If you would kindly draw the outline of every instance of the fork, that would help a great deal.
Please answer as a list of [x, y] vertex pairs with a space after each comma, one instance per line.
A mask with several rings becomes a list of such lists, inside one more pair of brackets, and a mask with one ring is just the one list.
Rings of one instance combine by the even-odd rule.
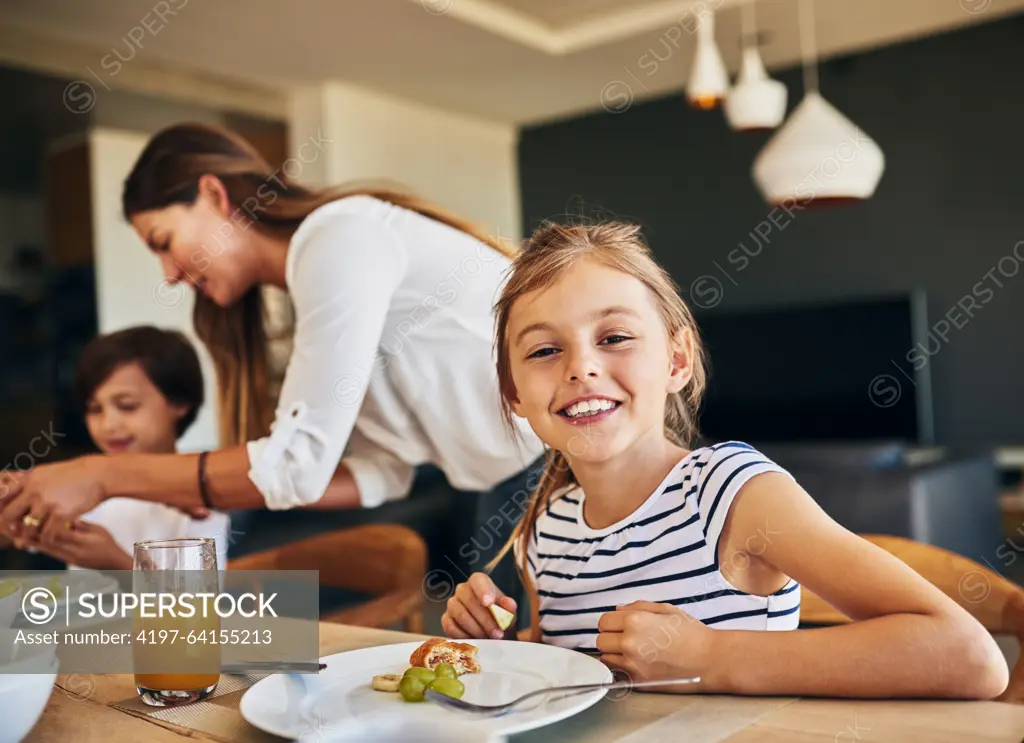
[[425, 691], [425, 698], [451, 708], [486, 716], [495, 717], [504, 715], [527, 700], [540, 696], [553, 693], [563, 693], [556, 699], [561, 699], [599, 690], [632, 689], [646, 687], [696, 683], [700, 681], [701, 677], [687, 677], [664, 680], [634, 682], [629, 680], [602, 683], [543, 688], [528, 693], [508, 703], [499, 705], [480, 705], [454, 698], [431, 689]]

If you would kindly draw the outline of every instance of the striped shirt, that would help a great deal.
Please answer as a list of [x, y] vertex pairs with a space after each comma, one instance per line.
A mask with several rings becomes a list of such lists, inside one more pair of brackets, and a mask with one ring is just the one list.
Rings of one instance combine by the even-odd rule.
[[[540, 598], [540, 620], [543, 642], [576, 649], [595, 651], [599, 616], [621, 605], [639, 600], [677, 605], [689, 615], [716, 629], [789, 630], [799, 625], [800, 586], [792, 579], [770, 596], [755, 596], [733, 588], [721, 573], [718, 557], [719, 540], [732, 500], [749, 479], [764, 472], [789, 473], [747, 444], [731, 441], [690, 451], [672, 470], [646, 501], [626, 519], [603, 529], [590, 529], [583, 517], [584, 494], [576, 485], [553, 498], [548, 508], [539, 515], [528, 544], [528, 567]], [[733, 572], [744, 567], [738, 559], [729, 567]], [[755, 554], [763, 548], [761, 540], [749, 550]], [[760, 539], [770, 539], [773, 532], [767, 529]]]

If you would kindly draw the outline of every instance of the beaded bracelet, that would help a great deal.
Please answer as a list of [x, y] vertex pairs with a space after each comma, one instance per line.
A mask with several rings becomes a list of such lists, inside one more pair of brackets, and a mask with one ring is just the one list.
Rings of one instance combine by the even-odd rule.
[[206, 468], [206, 460], [209, 453], [208, 450], [200, 453], [198, 461], [198, 483], [200, 496], [205, 507], [212, 509], [214, 508], [211, 502], [208, 487], [208, 482]]

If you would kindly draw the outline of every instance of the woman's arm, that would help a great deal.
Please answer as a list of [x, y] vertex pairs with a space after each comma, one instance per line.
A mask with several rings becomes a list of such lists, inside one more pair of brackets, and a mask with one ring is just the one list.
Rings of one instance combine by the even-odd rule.
[[[124, 454], [115, 456], [98, 456], [99, 479], [105, 498], [130, 497], [140, 500], [159, 502], [185, 510], [203, 507], [198, 480], [198, 454]], [[263, 498], [247, 476], [249, 465], [245, 447], [234, 447], [209, 453], [206, 464], [208, 489], [213, 507], [220, 510], [258, 508], [263, 505]]]
[[[105, 470], [101, 480], [107, 497], [133, 497], [140, 500], [160, 502], [186, 510], [202, 507], [198, 483], [198, 455], [152, 455], [141, 454], [103, 457]], [[265, 507], [264, 497], [248, 477], [249, 465], [248, 455], [244, 447], [236, 447], [209, 453], [206, 464], [208, 489], [212, 507], [217, 510], [255, 509]], [[357, 507], [360, 503], [359, 492], [351, 475], [345, 468], [338, 468], [320, 500], [309, 507], [326, 510]]]
[[826, 628], [788, 631], [715, 630], [672, 605], [637, 602], [600, 617], [598, 646], [609, 661], [635, 675], [653, 678], [701, 676], [701, 683], [665, 691], [863, 697], [993, 698], [1001, 693], [1008, 682], [1008, 668], [994, 640], [968, 612], [896, 558], [838, 525], [787, 475], [766, 472], [749, 480], [733, 501], [720, 542], [719, 564], [743, 567], [728, 574], [729, 580], [740, 589], [760, 571], [790, 576], [855, 620], [853, 624]]
[[321, 498], [313, 503], [302, 508], [306, 510], [335, 510], [353, 508], [357, 508], [363, 505], [358, 486], [350, 470], [343, 465], [336, 472]]
[[[127, 497], [170, 505], [199, 518], [206, 514], [198, 484], [198, 454], [123, 454], [114, 456], [93, 455], [42, 466], [24, 474], [17, 485], [12, 485], [7, 498], [0, 498], [0, 531], [7, 535], [48, 544], [59, 542], [63, 528], [110, 497]], [[212, 506], [218, 510], [252, 509], [265, 507], [264, 497], [248, 477], [249, 461], [244, 446], [209, 453], [207, 461], [208, 490]], [[350, 473], [344, 468], [339, 468], [315, 506], [321, 509], [357, 508], [360, 504], [359, 491]], [[24, 524], [23, 520], [29, 514], [44, 522], [41, 532]]]

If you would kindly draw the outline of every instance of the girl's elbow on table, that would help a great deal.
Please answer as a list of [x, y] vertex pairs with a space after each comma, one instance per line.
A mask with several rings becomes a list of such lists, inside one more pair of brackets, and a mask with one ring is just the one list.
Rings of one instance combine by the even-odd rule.
[[951, 617], [945, 620], [950, 627], [943, 633], [943, 641], [949, 649], [947, 655], [948, 662], [944, 665], [950, 696], [974, 699], [992, 699], [1001, 695], [1007, 688], [1010, 676], [1006, 660], [991, 634], [978, 622], [971, 618], [962, 619]]

